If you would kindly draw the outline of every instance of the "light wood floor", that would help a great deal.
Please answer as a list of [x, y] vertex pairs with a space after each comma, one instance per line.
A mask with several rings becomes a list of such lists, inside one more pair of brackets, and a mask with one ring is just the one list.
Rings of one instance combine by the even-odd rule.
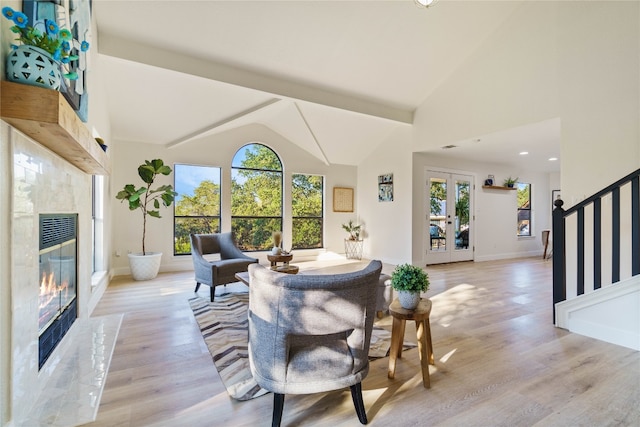
[[[640, 426], [640, 352], [573, 334], [552, 326], [551, 263], [534, 257], [516, 260], [431, 266], [427, 268], [432, 283], [427, 295], [433, 302], [431, 324], [436, 364], [431, 367], [431, 389], [423, 389], [417, 349], [406, 351], [398, 362], [394, 381], [387, 379], [387, 358], [374, 361], [363, 384], [363, 394], [370, 426]], [[113, 281], [93, 315], [125, 313], [96, 421], [87, 426], [270, 426], [272, 394], [242, 403], [228, 398], [186, 300], [193, 296], [193, 274], [189, 273], [162, 274], [152, 281], [142, 282], [120, 279]], [[287, 395], [282, 426], [359, 426], [349, 391], [302, 396]], [[407, 322], [406, 339], [415, 338], [415, 327]], [[209, 288], [203, 287], [199, 295], [207, 297]], [[390, 327], [390, 317], [384, 319]]]

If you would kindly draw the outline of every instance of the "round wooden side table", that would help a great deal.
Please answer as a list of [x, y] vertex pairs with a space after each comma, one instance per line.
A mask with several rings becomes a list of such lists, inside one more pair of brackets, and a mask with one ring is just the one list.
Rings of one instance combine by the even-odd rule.
[[[287, 254], [275, 255], [267, 254], [267, 258], [270, 262], [270, 269], [276, 271], [291, 274], [297, 274], [299, 270], [297, 266], [288, 264], [293, 259], [293, 254]], [[278, 263], [282, 263], [282, 265], [278, 265]]]
[[429, 364], [434, 365], [434, 359], [430, 326], [429, 317], [432, 305], [431, 300], [423, 298], [415, 310], [408, 310], [403, 308], [396, 298], [389, 307], [389, 312], [393, 317], [393, 321], [388, 373], [388, 378], [393, 379], [395, 374], [396, 360], [401, 357], [404, 338], [406, 321], [409, 320], [414, 320], [416, 324], [418, 346], [421, 363], [423, 382], [424, 388], [430, 388]]

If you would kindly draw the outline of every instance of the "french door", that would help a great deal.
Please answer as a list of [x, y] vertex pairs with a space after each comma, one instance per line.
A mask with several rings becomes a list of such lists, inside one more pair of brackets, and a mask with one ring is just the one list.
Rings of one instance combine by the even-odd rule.
[[424, 245], [427, 265], [463, 261], [473, 260], [473, 234], [474, 230], [473, 217], [473, 198], [474, 180], [472, 175], [457, 174], [427, 170], [426, 174], [425, 199], [425, 236]]

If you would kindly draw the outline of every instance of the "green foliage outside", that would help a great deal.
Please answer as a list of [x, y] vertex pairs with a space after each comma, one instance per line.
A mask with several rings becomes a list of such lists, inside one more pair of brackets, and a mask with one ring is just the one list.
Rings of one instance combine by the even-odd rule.
[[459, 227], [468, 226], [470, 217], [470, 186], [469, 182], [459, 182], [457, 183], [456, 206], [456, 215], [459, 220]]
[[432, 181], [430, 187], [430, 208], [431, 216], [442, 215], [446, 213], [441, 212], [442, 208], [441, 202], [447, 199], [446, 190], [446, 182]]
[[297, 249], [318, 248], [322, 247], [323, 201], [323, 177], [315, 175], [294, 174], [292, 178], [292, 214], [293, 220], [292, 227], [293, 231], [292, 242], [292, 248]]
[[282, 231], [282, 164], [274, 152], [266, 146], [259, 144], [251, 144], [240, 151], [244, 156], [237, 154], [233, 161], [231, 200], [232, 230], [235, 240], [240, 248], [245, 251], [266, 250], [272, 248], [272, 231]]
[[[456, 187], [457, 191], [455, 205], [455, 214], [458, 219], [458, 227], [468, 226], [470, 218], [470, 183], [465, 181], [456, 181]], [[447, 193], [446, 182], [432, 181], [430, 188], [430, 203], [431, 215], [446, 215], [446, 213], [442, 207], [442, 202], [447, 199]]]
[[[239, 151], [233, 161], [231, 200], [231, 228], [238, 246], [244, 251], [270, 250], [273, 245], [272, 238], [272, 231], [282, 231], [282, 166], [279, 159], [271, 149], [259, 144], [252, 144]], [[219, 184], [206, 180], [201, 182], [191, 195], [183, 195], [176, 204], [175, 215], [175, 237], [174, 250], [175, 254], [190, 254], [190, 233], [214, 233], [220, 231], [220, 205], [221, 189]], [[323, 207], [323, 176], [294, 174], [292, 180], [293, 249], [322, 247]]]
[[524, 208], [529, 206], [530, 202], [530, 185], [525, 183], [518, 183], [516, 188], [517, 188], [517, 203], [518, 208]]
[[201, 233], [203, 234], [220, 232], [220, 185], [209, 180], [205, 180], [195, 189], [192, 195], [182, 195], [176, 203], [175, 211], [174, 254], [189, 254], [191, 250], [190, 243], [190, 233]]

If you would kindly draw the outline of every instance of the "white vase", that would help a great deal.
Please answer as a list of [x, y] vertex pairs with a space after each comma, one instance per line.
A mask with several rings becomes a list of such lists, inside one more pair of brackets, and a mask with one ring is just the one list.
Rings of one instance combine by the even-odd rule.
[[409, 310], [413, 310], [419, 305], [420, 301], [420, 292], [413, 291], [399, 290], [398, 293], [398, 298], [400, 305], [404, 308]]
[[154, 278], [157, 276], [160, 266], [162, 254], [161, 252], [147, 252], [146, 255], [139, 253], [132, 253], [128, 254], [131, 272], [133, 279], [137, 281], [149, 280]]

